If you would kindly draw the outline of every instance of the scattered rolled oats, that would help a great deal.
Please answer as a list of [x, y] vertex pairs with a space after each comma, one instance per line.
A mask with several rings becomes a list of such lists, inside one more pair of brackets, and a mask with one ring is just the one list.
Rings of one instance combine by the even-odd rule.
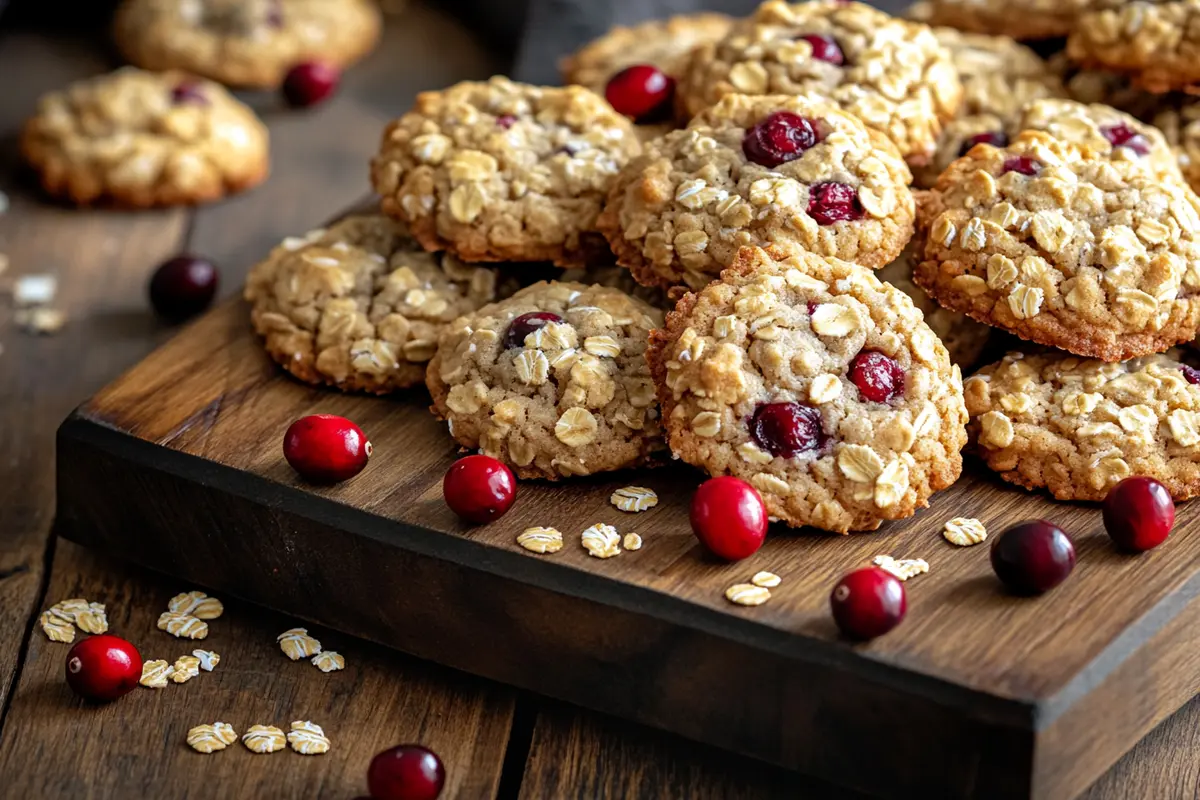
[[159, 659], [144, 662], [139, 684], [146, 688], [158, 689], [165, 688], [174, 671], [174, 667], [164, 660]]
[[64, 312], [56, 309], [41, 307], [18, 309], [14, 316], [14, 322], [27, 333], [42, 335], [54, 334], [63, 328], [66, 323], [66, 316]]
[[194, 656], [182, 656], [174, 663], [170, 677], [173, 682], [177, 684], [181, 684], [199, 675], [200, 667], [201, 663], [200, 659]]
[[943, 537], [952, 544], [963, 547], [974, 545], [983, 542], [987, 537], [986, 529], [978, 519], [970, 518], [953, 518], [944, 524]]
[[75, 628], [71, 621], [53, 613], [53, 609], [41, 613], [40, 620], [41, 627], [50, 641], [66, 643], [72, 643], [75, 636]]
[[199, 591], [192, 591], [174, 596], [169, 602], [168, 607], [171, 612], [189, 615], [202, 620], [209, 620], [218, 618], [223, 614], [224, 608], [222, 603], [217, 598], [209, 597], [206, 593]]
[[187, 736], [187, 744], [196, 751], [207, 754], [224, 749], [235, 742], [238, 737], [236, 732], [230, 724], [222, 722], [216, 722], [211, 724], [203, 724], [190, 729]]
[[310, 721], [292, 721], [291, 730], [286, 737], [289, 744], [294, 751], [303, 755], [313, 755], [326, 753], [330, 748], [330, 741], [325, 735], [321, 727]]
[[190, 615], [169, 611], [161, 613], [157, 623], [158, 630], [163, 630], [179, 638], [185, 638], [194, 640], [206, 638], [208, 634], [208, 626], [206, 622]]
[[316, 655], [311, 659], [311, 663], [323, 672], [327, 673], [344, 669], [345, 665], [344, 657], [335, 651], [323, 651]]
[[611, 504], [623, 511], [630, 512], [640, 512], [656, 506], [658, 502], [658, 495], [649, 488], [637, 486], [628, 486], [614, 491], [610, 498]]
[[780, 585], [782, 579], [777, 575], [768, 571], [760, 571], [752, 577], [751, 582], [753, 585], [770, 589]]
[[77, 612], [75, 620], [79, 628], [85, 632], [92, 634], [102, 634], [107, 632], [109, 627], [104, 604], [93, 602], [88, 604], [87, 608], [82, 609]]
[[590, 555], [597, 558], [605, 559], [621, 554], [620, 538], [614, 527], [600, 522], [583, 531], [581, 538], [582, 545], [588, 551]]
[[251, 751], [258, 754], [266, 754], [275, 752], [284, 748], [286, 744], [286, 738], [282, 730], [274, 726], [252, 725], [242, 737], [243, 744]]
[[902, 581], [906, 581], [910, 578], [929, 572], [929, 564], [923, 559], [896, 559], [886, 554], [875, 557], [872, 563]]
[[562, 534], [557, 529], [546, 527], [530, 527], [517, 536], [516, 542], [526, 550], [540, 554], [552, 554], [561, 550], [563, 546]]
[[725, 597], [732, 603], [745, 606], [755, 606], [762, 605], [770, 599], [771, 594], [768, 588], [751, 584], [742, 583], [731, 586], [725, 591]]
[[197, 649], [192, 652], [192, 656], [198, 659], [200, 668], [206, 671], [211, 672], [220, 661], [220, 655], [212, 651]]
[[623, 537], [623, 548], [626, 550], [634, 551], [642, 549], [643, 544], [642, 538], [637, 532], [630, 532]]
[[310, 635], [305, 628], [292, 628], [277, 636], [277, 641], [285, 655], [290, 659], [294, 661], [321, 653], [322, 649], [321, 643]]

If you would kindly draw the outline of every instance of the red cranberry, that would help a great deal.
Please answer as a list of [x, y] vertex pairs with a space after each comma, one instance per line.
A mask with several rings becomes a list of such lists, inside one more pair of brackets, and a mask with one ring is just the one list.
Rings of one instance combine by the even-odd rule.
[[504, 114], [497, 117], [495, 121], [495, 124], [502, 129], [507, 130], [516, 122], [516, 116], [509, 114]]
[[1169, 492], [1163, 484], [1153, 478], [1137, 476], [1122, 480], [1108, 492], [1103, 504], [1103, 523], [1110, 537], [1121, 549], [1133, 552], [1141, 552], [1154, 548], [1167, 539], [1175, 520], [1175, 507]]
[[1200, 371], [1188, 365], [1184, 365], [1180, 364], [1180, 369], [1187, 381], [1192, 385], [1200, 384]]
[[329, 63], [318, 61], [307, 61], [299, 64], [291, 68], [286, 75], [282, 86], [283, 94], [287, 103], [293, 107], [309, 107], [321, 102], [331, 96], [337, 88], [340, 80], [340, 73], [337, 67]]
[[675, 81], [653, 65], [635, 64], [622, 70], [610, 78], [605, 88], [605, 98], [617, 112], [641, 122], [656, 121], [669, 115], [675, 88]]
[[505, 337], [505, 344], [506, 348], [522, 347], [528, 335], [550, 323], [562, 324], [566, 321], [559, 315], [549, 312], [530, 312], [518, 316], [511, 322]]
[[854, 221], [862, 218], [864, 213], [856, 191], [849, 185], [836, 182], [824, 182], [813, 185], [810, 189], [810, 198], [807, 211], [820, 225], [829, 225], [842, 221]]
[[837, 42], [831, 36], [820, 34], [805, 34], [798, 37], [798, 39], [806, 41], [812, 45], [812, 59], [827, 62], [839, 67], [845, 63], [844, 54]]
[[1019, 524], [1004, 531], [993, 543], [990, 554], [993, 569], [1002, 582], [1012, 591], [1021, 594], [1040, 594], [1062, 583], [1072, 571], [1076, 558], [1074, 547], [1069, 537], [1057, 526], [1043, 519]]
[[303, 417], [292, 423], [285, 433], [283, 449], [286, 460], [304, 479], [314, 483], [334, 483], [350, 479], [363, 470], [372, 452], [372, 446], [363, 431], [352, 421], [336, 415], [318, 414]]
[[782, 402], [761, 405], [756, 410], [750, 425], [752, 437], [759, 446], [774, 456], [791, 458], [801, 453], [820, 449], [824, 438], [820, 412], [815, 408], [795, 402]]
[[74, 645], [69, 652], [66, 661], [66, 680], [72, 690], [84, 699], [94, 702], [109, 702], [126, 694], [137, 686], [141, 677], [143, 662], [138, 650], [129, 642], [114, 635], [104, 634], [84, 639]]
[[863, 350], [853, 359], [850, 365], [849, 376], [864, 398], [874, 402], [885, 403], [904, 393], [906, 374], [902, 367], [893, 359], [879, 351]]
[[997, 147], [1005, 147], [1008, 143], [1008, 136], [1002, 131], [988, 131], [968, 137], [964, 142], [959, 152], [960, 157], [964, 155], [972, 149], [976, 144], [988, 144]]
[[479, 524], [486, 524], [499, 518], [509, 509], [515, 498], [516, 485], [514, 476], [506, 465], [494, 458], [482, 455], [471, 455], [460, 459], [453, 464], [446, 473], [443, 480], [443, 495], [448, 506], [458, 515], [468, 521]]
[[193, 255], [181, 255], [167, 260], [156, 269], [149, 283], [149, 296], [152, 306], [162, 318], [175, 322], [182, 321], [202, 311], [210, 305], [217, 291], [219, 280], [218, 270], [210, 261]]
[[419, 745], [408, 744], [394, 747], [378, 754], [372, 759], [368, 772], [368, 786], [373, 800], [436, 800], [442, 792], [445, 781], [445, 769], [441, 760], [432, 750]]
[[1123, 123], [1119, 123], [1102, 127], [1101, 131], [1104, 137], [1116, 148], [1125, 147], [1131, 150], [1139, 156], [1147, 156], [1150, 151], [1150, 142], [1145, 136]]
[[770, 114], [748, 130], [743, 139], [742, 146], [745, 156], [753, 162], [768, 167], [774, 167], [797, 158], [805, 151], [821, 140], [814, 120], [789, 112], [781, 111]]
[[185, 81], [173, 86], [171, 94], [172, 103], [176, 105], [191, 103], [205, 106], [209, 105], [209, 100], [197, 83], [189, 81]]
[[1003, 173], [1016, 172], [1029, 176], [1036, 175], [1040, 170], [1042, 165], [1030, 156], [1022, 155], [1009, 157], [1005, 160], [1002, 170]]
[[867, 567], [845, 574], [834, 588], [830, 596], [830, 601], [833, 617], [838, 627], [846, 637], [861, 640], [873, 639], [894, 629], [904, 618], [906, 611], [906, 593], [902, 582], [891, 574], [877, 567]]
[[690, 506], [690, 521], [693, 531], [702, 544], [718, 557], [731, 561], [743, 559], [755, 553], [764, 543], [768, 525], [768, 517], [765, 506], [758, 491], [745, 481], [731, 476], [721, 476], [704, 481], [694, 494]]

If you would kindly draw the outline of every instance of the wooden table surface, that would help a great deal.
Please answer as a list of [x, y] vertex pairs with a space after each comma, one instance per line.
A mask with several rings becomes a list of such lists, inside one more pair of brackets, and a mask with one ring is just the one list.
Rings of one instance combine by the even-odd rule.
[[[128, 213], [68, 210], [40, 199], [16, 163], [18, 127], [42, 92], [113, 66], [108, 49], [99, 40], [21, 31], [0, 32], [0, 187], [12, 205], [0, 219], [0, 249], [12, 262], [0, 284], [22, 273], [55, 273], [68, 325], [56, 336], [35, 337], [16, 330], [7, 300], [0, 295], [0, 700], [0, 796], [38, 798], [349, 798], [365, 793], [365, 768], [374, 752], [405, 740], [425, 743], [439, 752], [448, 766], [447, 798], [595, 798], [849, 798], [848, 793], [751, 760], [517, 691], [329, 632], [313, 632], [347, 658], [347, 670], [329, 675], [282, 658], [273, 639], [292, 622], [275, 614], [232, 603], [206, 644], [226, 658], [216, 672], [158, 692], [141, 689], [108, 707], [86, 707], [67, 690], [62, 675], [66, 646], [48, 642], [35, 622], [41, 611], [61, 599], [78, 596], [106, 603], [113, 631], [134, 640], [148, 657], [174, 658], [187, 651], [154, 630], [154, 621], [170, 595], [192, 588], [115, 562], [53, 537], [55, 428], [72, 408], [172, 334], [150, 314], [143, 294], [152, 266], [182, 249], [204, 254], [222, 266], [223, 294], [235, 294], [248, 267], [283, 236], [304, 232], [367, 193], [367, 162], [384, 122], [406, 108], [415, 92], [504, 69], [453, 21], [418, 5], [390, 21], [384, 43], [369, 59], [349, 74], [337, 99], [311, 112], [284, 111], [269, 94], [249, 96], [271, 127], [273, 175], [267, 184], [244, 196], [202, 209]], [[1200, 699], [1161, 725], [1084, 795], [1091, 800], [1200, 798]], [[281, 725], [302, 717], [321, 723], [334, 743], [330, 754], [309, 759], [287, 752], [261, 758], [240, 747], [208, 757], [191, 752], [182, 742], [189, 726], [222, 718], [241, 730], [255, 723]]]

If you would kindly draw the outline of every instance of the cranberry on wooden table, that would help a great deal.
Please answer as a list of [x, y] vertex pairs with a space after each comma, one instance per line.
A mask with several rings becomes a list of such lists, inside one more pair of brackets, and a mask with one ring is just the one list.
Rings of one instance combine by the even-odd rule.
[[843, 634], [850, 638], [861, 640], [873, 639], [894, 629], [903, 619], [907, 609], [906, 594], [902, 581], [880, 568], [872, 566], [853, 571], [845, 575], [835, 586], [830, 595], [831, 610], [836, 624]]
[[285, 434], [283, 448], [286, 460], [303, 478], [314, 483], [336, 483], [354, 477], [366, 466], [373, 448], [363, 431], [352, 421], [336, 415], [318, 414], [300, 418], [291, 424]]
[[445, 770], [441, 760], [432, 750], [419, 745], [407, 744], [394, 747], [377, 754], [372, 760], [368, 772], [368, 786], [373, 800], [437, 800], [445, 784]]
[[895, 360], [881, 352], [872, 350], [863, 350], [850, 363], [849, 376], [864, 398], [874, 402], [885, 403], [904, 393], [906, 373]]
[[126, 694], [136, 687], [141, 677], [143, 662], [138, 650], [129, 642], [114, 635], [102, 634], [84, 639], [74, 645], [68, 653], [65, 670], [67, 683], [76, 694], [91, 702], [109, 702]]
[[1132, 552], [1142, 552], [1153, 548], [1166, 540], [1175, 522], [1175, 507], [1169, 491], [1161, 482], [1149, 477], [1136, 476], [1122, 480], [1111, 489], [1106, 496], [1102, 508], [1103, 522], [1108, 535], [1120, 548]]
[[453, 464], [445, 474], [443, 481], [443, 491], [445, 502], [458, 516], [473, 523], [484, 524], [500, 518], [511, 506], [515, 498], [516, 482], [511, 470], [504, 464], [496, 459], [485, 455], [472, 455], [460, 459]]
[[159, 316], [170, 321], [182, 321], [206, 309], [212, 302], [216, 294], [219, 282], [219, 275], [215, 265], [201, 257], [186, 254], [174, 257], [162, 263], [154, 272], [149, 283], [148, 290], [151, 305]]
[[1034, 595], [1046, 592], [1064, 582], [1075, 566], [1076, 554], [1072, 541], [1059, 527], [1045, 520], [1035, 520], [1016, 525], [1006, 530], [993, 542], [990, 554], [992, 567], [999, 579], [1012, 591], [1019, 594]]
[[322, 61], [308, 61], [293, 66], [286, 75], [282, 87], [283, 96], [289, 105], [300, 108], [312, 106], [325, 100], [335, 92], [340, 81], [340, 72], [336, 66]]
[[746, 131], [742, 144], [743, 152], [747, 159], [762, 166], [774, 167], [797, 158], [821, 140], [816, 121], [784, 110], [768, 115]]
[[605, 88], [605, 98], [617, 112], [640, 122], [655, 121], [669, 117], [676, 81], [651, 64], [635, 64], [616, 73], [608, 82]]
[[690, 504], [690, 524], [697, 538], [714, 554], [729, 561], [744, 559], [759, 550], [765, 539], [769, 521], [765, 506], [758, 491], [745, 481], [731, 476], [722, 476], [706, 480], [696, 491]]
[[528, 335], [550, 323], [562, 324], [566, 321], [560, 316], [551, 312], [528, 312], [513, 319], [505, 335], [505, 348], [523, 347], [525, 339]]

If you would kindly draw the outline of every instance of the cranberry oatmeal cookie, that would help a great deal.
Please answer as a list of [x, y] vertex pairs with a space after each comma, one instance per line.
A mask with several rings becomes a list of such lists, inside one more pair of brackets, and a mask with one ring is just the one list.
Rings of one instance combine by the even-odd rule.
[[1071, 32], [1067, 47], [1068, 57], [1084, 66], [1128, 75], [1143, 88], [1156, 93], [1176, 89], [1200, 88], [1200, 0], [1092, 0], [1090, 9], [1083, 14]]
[[1178, 166], [1184, 178], [1194, 191], [1200, 191], [1200, 100], [1186, 97], [1174, 97], [1159, 107], [1152, 116], [1152, 122], [1159, 129], [1174, 151]]
[[1014, 352], [964, 382], [967, 407], [971, 415], [970, 434], [980, 456], [1006, 480], [1030, 489], [1047, 488], [1057, 499], [1102, 501], [1113, 484], [1130, 475], [1150, 476], [1165, 484], [1175, 500], [1184, 501], [1200, 493], [1200, 373], [1177, 360], [1175, 352], [1147, 356], [1120, 363], [1085, 360], [1061, 353], [1026, 355]]
[[414, 109], [388, 126], [372, 166], [372, 179], [385, 213], [408, 223], [415, 237], [429, 250], [448, 249], [468, 261], [552, 261], [561, 266], [578, 266], [612, 258], [595, 224], [605, 197], [619, 169], [641, 150], [631, 122], [617, 113], [601, 98], [583, 87], [547, 88], [515, 83], [501, 76], [487, 82], [463, 82], [443, 91], [420, 93]]
[[943, 306], [1033, 341], [1086, 356], [1118, 361], [1167, 349], [1174, 344], [1192, 339], [1200, 323], [1200, 200], [1181, 182], [1156, 175], [1135, 162], [1109, 159], [1097, 151], [1057, 140], [1041, 132], [1024, 132], [1007, 149], [980, 144], [950, 167], [920, 204], [914, 280]]
[[451, 434], [460, 444], [506, 462], [519, 477], [555, 479], [638, 466], [651, 462], [655, 453], [663, 449], [660, 420], [645, 354], [649, 331], [662, 322], [662, 312], [616, 289], [573, 283], [542, 282], [524, 289], [508, 299], [459, 318], [440, 336], [438, 352], [428, 369], [427, 384], [433, 397], [435, 414], [447, 420]]
[[299, 62], [317, 58], [343, 68], [371, 51], [380, 35], [381, 17], [377, 4], [371, 0], [124, 0], [116, 12], [113, 35], [120, 52], [133, 64], [151, 70], [180, 69], [235, 86], [273, 88], [281, 84], [288, 70]]
[[453, 320], [494, 300], [496, 276], [493, 270], [465, 265], [449, 254], [426, 254], [398, 222], [377, 214], [348, 217], [327, 228], [283, 240], [248, 276], [244, 294], [251, 307], [251, 319], [270, 356], [301, 381], [334, 386], [342, 390], [384, 393], [423, 383], [427, 364], [434, 354], [439, 334]]
[[910, 238], [915, 214], [907, 167], [890, 140], [820, 98], [729, 95], [682, 130], [647, 144], [645, 153], [628, 164], [618, 176], [598, 224], [619, 260], [642, 285], [703, 287], [731, 264], [741, 246], [777, 244], [857, 261], [866, 267], [879, 267], [896, 257]]
[[777, 0], [767, 0], [750, 19], [737, 23], [726, 38], [694, 49], [677, 94], [680, 110], [690, 119], [728, 94], [818, 94], [829, 98], [841, 108], [891, 138], [911, 165], [928, 163], [943, 123], [957, 114], [961, 103], [961, 86], [948, 53], [928, 27], [898, 19], [861, 3], [825, 0], [791, 4]]
[[960, 474], [966, 420], [960, 372], [906, 295], [857, 265], [812, 254], [745, 248], [719, 281], [683, 298], [663, 329], [653, 332], [648, 355], [664, 415], [670, 447], [676, 456], [715, 475], [729, 474], [747, 480], [761, 492], [769, 513], [792, 526], [811, 525], [831, 531], [874, 530], [885, 520], [911, 516], [934, 492], [952, 484]]
[[1046, 39], [1066, 36], [1075, 27], [1080, 16], [1096, 0], [925, 0], [915, 4], [910, 12], [911, 17], [930, 25], [943, 26], [976, 33], [1008, 36], [1017, 39]]
[[176, 72], [152, 73], [129, 67], [78, 82], [42, 97], [33, 116], [26, 122], [19, 142], [23, 156], [38, 174], [47, 193], [79, 204], [106, 203], [133, 208], [190, 204], [211, 201], [256, 185], [266, 178], [269, 169], [267, 129], [254, 113], [219, 85]]

